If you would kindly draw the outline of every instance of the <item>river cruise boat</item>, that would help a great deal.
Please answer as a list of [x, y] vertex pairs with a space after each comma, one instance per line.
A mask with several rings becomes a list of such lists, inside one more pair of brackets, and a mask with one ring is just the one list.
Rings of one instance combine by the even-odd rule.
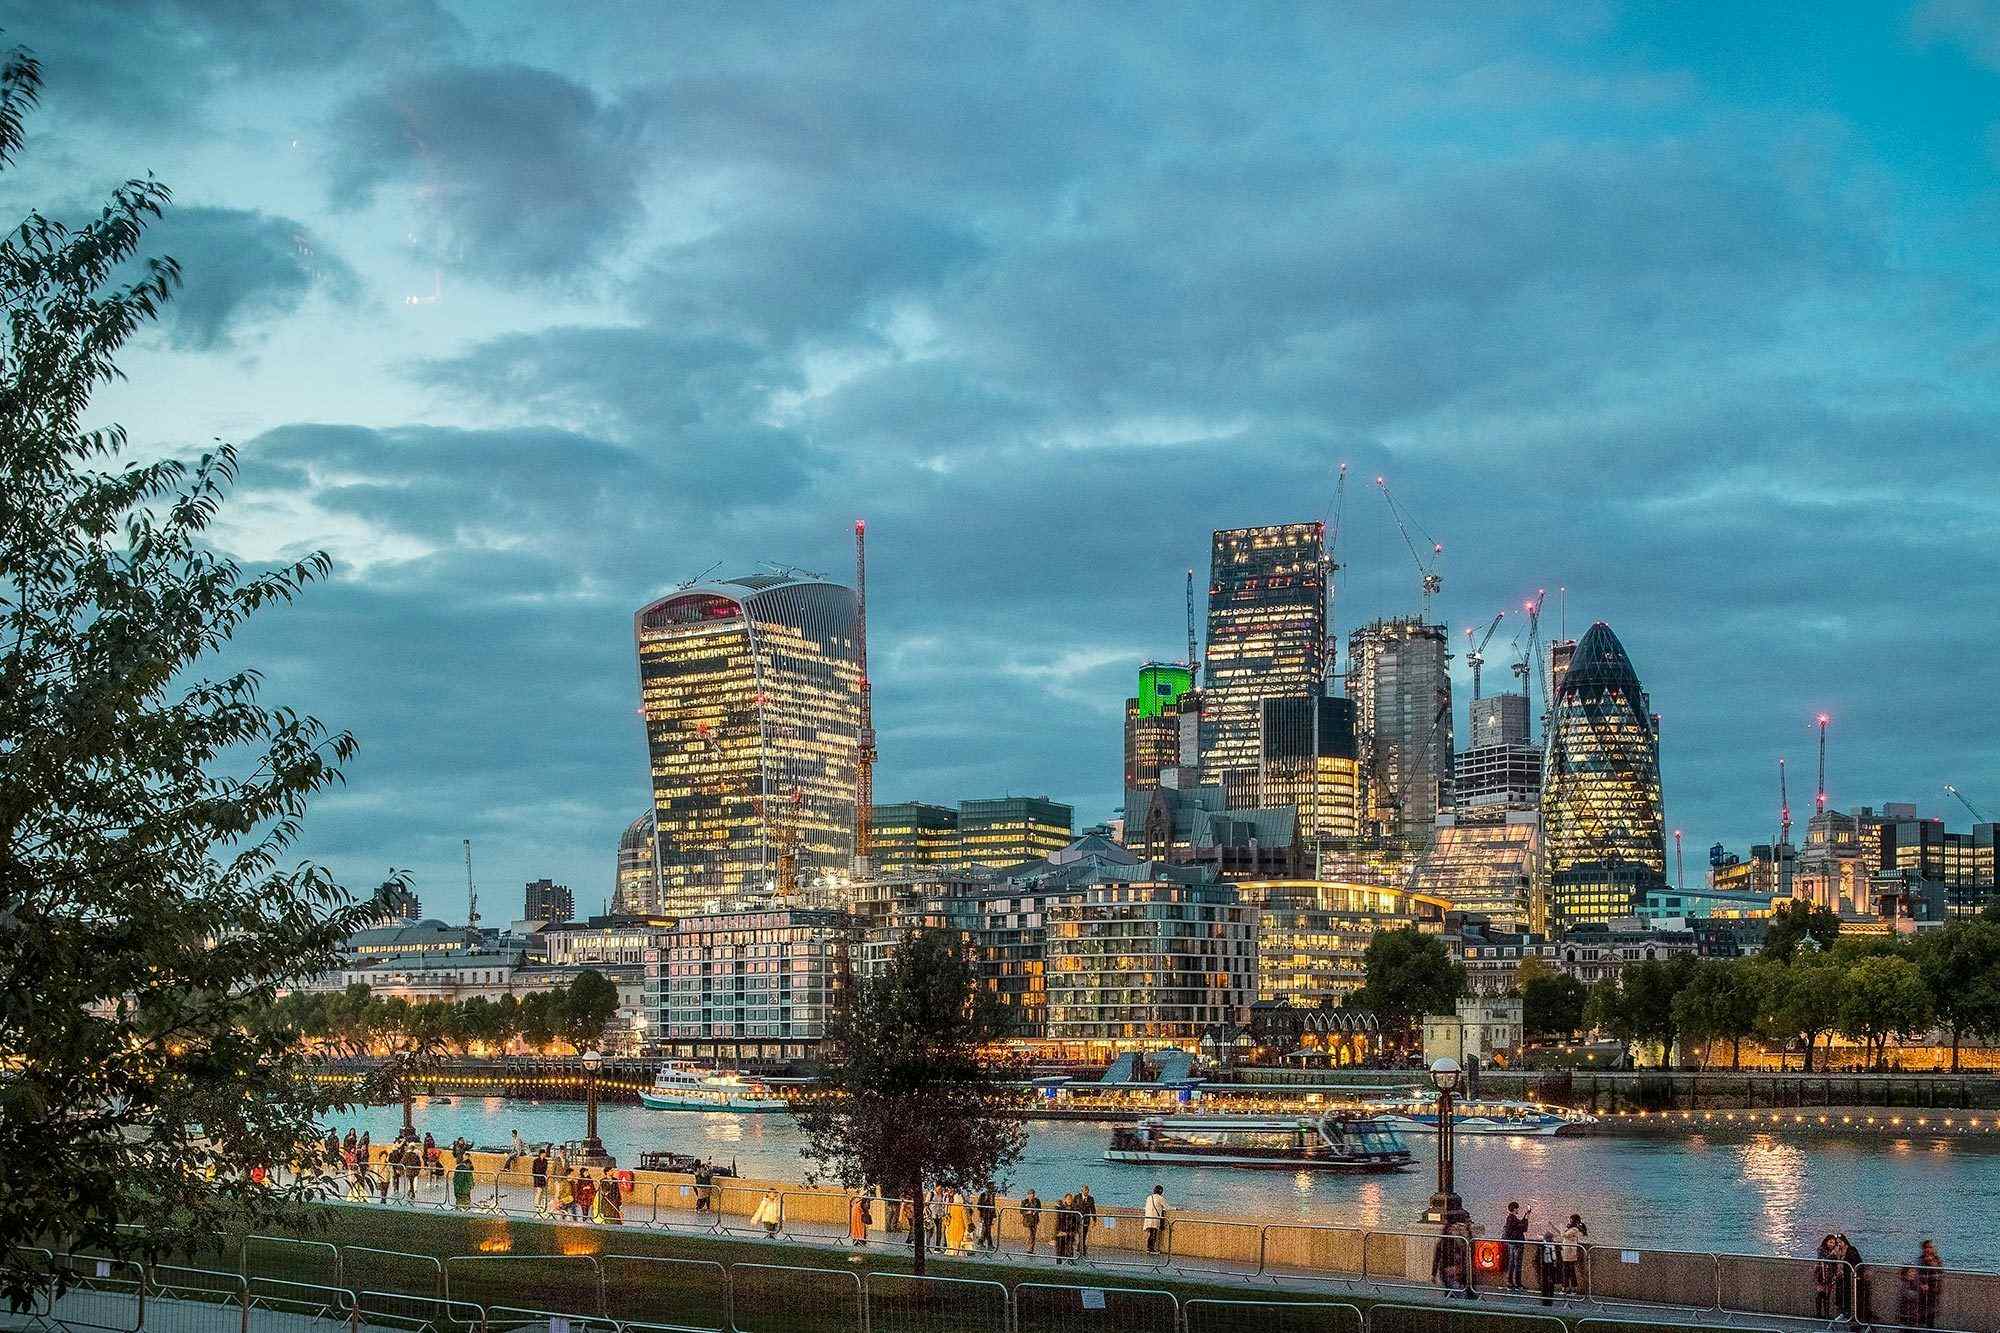
[[1149, 1117], [1132, 1126], [1116, 1128], [1104, 1157], [1109, 1161], [1138, 1164], [1171, 1164], [1314, 1171], [1389, 1172], [1408, 1169], [1413, 1155], [1392, 1127], [1376, 1117], [1329, 1113], [1318, 1116], [1185, 1116]]
[[[1480, 1100], [1454, 1103], [1452, 1119], [1455, 1134], [1515, 1137], [1548, 1137], [1596, 1120], [1593, 1116], [1559, 1106], [1509, 1100]], [[1437, 1094], [1426, 1088], [1368, 1100], [1364, 1106], [1393, 1127], [1404, 1132], [1435, 1134], [1438, 1125]]]
[[733, 1071], [705, 1071], [693, 1065], [680, 1062], [668, 1062], [660, 1070], [651, 1089], [640, 1091], [640, 1102], [649, 1109], [663, 1110], [724, 1111], [757, 1113], [786, 1111], [788, 1102], [773, 1095], [767, 1085]]

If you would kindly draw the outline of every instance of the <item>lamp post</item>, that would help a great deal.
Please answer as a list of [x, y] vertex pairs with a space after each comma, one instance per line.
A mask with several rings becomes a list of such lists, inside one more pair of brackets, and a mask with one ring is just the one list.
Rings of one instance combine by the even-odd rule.
[[1457, 1062], [1447, 1057], [1436, 1061], [1430, 1066], [1429, 1076], [1438, 1093], [1438, 1162], [1437, 1187], [1424, 1220], [1437, 1224], [1446, 1238], [1462, 1229], [1466, 1247], [1463, 1263], [1466, 1295], [1473, 1295], [1470, 1215], [1455, 1191], [1454, 1172], [1454, 1131], [1452, 1115], [1454, 1096], [1461, 1084], [1463, 1071]]
[[585, 1052], [581, 1058], [585, 1073], [587, 1114], [586, 1135], [582, 1150], [584, 1161], [593, 1163], [601, 1162], [607, 1157], [598, 1133], [598, 1075], [604, 1062], [603, 1054], [594, 1048]]

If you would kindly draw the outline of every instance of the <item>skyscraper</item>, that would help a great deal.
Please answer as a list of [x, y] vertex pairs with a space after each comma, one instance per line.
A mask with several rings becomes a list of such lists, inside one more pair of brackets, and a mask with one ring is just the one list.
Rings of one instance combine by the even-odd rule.
[[1460, 810], [1490, 806], [1531, 809], [1538, 807], [1543, 751], [1529, 742], [1529, 701], [1525, 694], [1505, 693], [1472, 701], [1469, 709], [1471, 745], [1454, 758], [1452, 804]]
[[958, 830], [961, 865], [1006, 868], [1047, 856], [1063, 849], [1072, 839], [1073, 807], [1043, 797], [1008, 797], [961, 800], [958, 809]]
[[1438, 812], [1450, 804], [1454, 747], [1447, 632], [1444, 626], [1424, 623], [1418, 617], [1391, 617], [1357, 628], [1350, 636], [1347, 694], [1355, 705], [1357, 730], [1362, 738], [1364, 778], [1385, 833], [1417, 840], [1428, 838]]
[[683, 587], [643, 607], [634, 620], [657, 825], [661, 912], [682, 913], [741, 902], [794, 880], [802, 886], [849, 873], [853, 852], [860, 693], [854, 594], [843, 585], [792, 575], [755, 575]]
[[657, 870], [657, 838], [654, 812], [649, 809], [624, 829], [618, 844], [612, 909], [614, 913], [650, 915], [660, 912], [661, 893]]
[[1327, 567], [1321, 523], [1298, 523], [1213, 532], [1203, 724], [1211, 730], [1201, 758], [1202, 784], [1222, 786], [1230, 808], [1256, 808], [1265, 804], [1258, 789], [1262, 757], [1262, 700], [1269, 695], [1306, 695], [1322, 688], [1325, 672], [1325, 612]]
[[1547, 855], [1547, 920], [1551, 930], [1632, 914], [1647, 890], [1665, 888], [1665, 840], [1656, 721], [1629, 657], [1608, 626], [1599, 621], [1579, 640], [1557, 683], [1546, 742], [1548, 753], [1542, 803]]
[[1124, 787], [1129, 790], [1158, 786], [1162, 770], [1180, 765], [1181, 701], [1192, 687], [1192, 672], [1183, 664], [1148, 663], [1140, 669], [1137, 693], [1125, 702]]
[[525, 920], [561, 923], [572, 921], [575, 916], [574, 897], [569, 887], [544, 879], [525, 883], [523, 916]]
[[1262, 766], [1259, 786], [1267, 806], [1291, 806], [1297, 811], [1296, 836], [1301, 839], [1353, 839], [1361, 833], [1361, 790], [1359, 754], [1351, 700], [1317, 694], [1267, 696], [1262, 702]]

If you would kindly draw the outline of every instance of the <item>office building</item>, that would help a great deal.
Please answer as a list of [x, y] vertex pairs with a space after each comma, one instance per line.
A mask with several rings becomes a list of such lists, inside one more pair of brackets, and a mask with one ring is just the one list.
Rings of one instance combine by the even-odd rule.
[[1318, 839], [1352, 839], [1362, 833], [1361, 773], [1352, 701], [1316, 693], [1267, 697], [1262, 701], [1260, 789], [1266, 808], [1291, 806], [1296, 812], [1295, 837], [1309, 844]]
[[1804, 845], [1800, 850], [1793, 881], [1793, 895], [1843, 916], [1858, 916], [1872, 912], [1869, 881], [1870, 871], [1864, 859], [1857, 817], [1835, 810], [1819, 810], [1808, 820]]
[[1322, 687], [1326, 673], [1325, 608], [1327, 571], [1322, 524], [1297, 523], [1213, 532], [1203, 703], [1201, 785], [1221, 787], [1230, 808], [1259, 808], [1267, 804], [1260, 793], [1262, 700], [1267, 696], [1308, 694]]
[[529, 882], [525, 884], [523, 919], [533, 921], [561, 923], [571, 921], [575, 916], [575, 906], [572, 891], [567, 887], [546, 879]]
[[1350, 634], [1347, 691], [1356, 711], [1356, 728], [1363, 741], [1363, 771], [1377, 823], [1385, 834], [1418, 841], [1429, 836], [1438, 812], [1450, 806], [1454, 749], [1452, 697], [1448, 666], [1448, 637], [1444, 626], [1428, 624], [1413, 616], [1376, 620]]
[[1247, 880], [1236, 885], [1242, 903], [1257, 909], [1257, 1000], [1310, 1008], [1334, 1005], [1366, 983], [1365, 954], [1370, 943], [1379, 931], [1415, 925], [1424, 930], [1439, 930], [1448, 904], [1435, 897], [1382, 886], [1322, 882], [1308, 879]]
[[1181, 766], [1183, 705], [1193, 684], [1192, 671], [1183, 664], [1148, 663], [1140, 669], [1137, 693], [1126, 701], [1124, 744], [1124, 788], [1142, 789], [1160, 785], [1162, 771]]
[[849, 981], [850, 918], [841, 911], [812, 908], [776, 908], [685, 917], [657, 948], [649, 949], [645, 966], [647, 1023], [654, 1052], [665, 1057], [709, 1061], [728, 1066], [766, 1065], [810, 1060], [818, 1055], [830, 1019]]
[[1520, 994], [1520, 970], [1523, 963], [1536, 960], [1554, 970], [1559, 945], [1540, 933], [1506, 929], [1476, 914], [1452, 912], [1447, 918], [1445, 939], [1450, 957], [1465, 969], [1467, 991], [1483, 998]]
[[421, 903], [417, 894], [401, 881], [392, 879], [383, 882], [372, 895], [371, 905], [374, 919], [384, 925], [396, 925], [420, 922], [422, 918]]
[[1474, 700], [1470, 706], [1470, 746], [1453, 758], [1452, 802], [1456, 809], [1495, 807], [1527, 809], [1538, 807], [1543, 757], [1541, 748], [1530, 743], [1528, 698], [1522, 694], [1507, 693]]
[[661, 890], [658, 876], [656, 823], [654, 813], [650, 809], [627, 826], [620, 837], [616, 855], [614, 890], [611, 902], [612, 912], [647, 914], [658, 911], [661, 903]]
[[565, 921], [540, 931], [548, 966], [576, 968], [643, 967], [649, 951], [664, 946], [678, 924], [673, 918], [615, 913], [592, 917], [585, 921]]
[[881, 873], [892, 874], [952, 866], [961, 862], [957, 810], [945, 806], [913, 801], [872, 807], [872, 836], [874, 860]]
[[1466, 808], [1440, 815], [1431, 840], [1419, 855], [1410, 881], [1418, 891], [1449, 902], [1454, 909], [1482, 917], [1499, 930], [1527, 930], [1539, 924], [1533, 895], [1545, 854], [1539, 812], [1495, 806]]
[[1068, 845], [1072, 839], [1073, 807], [1042, 797], [1004, 797], [961, 801], [958, 811], [959, 864], [1001, 869], [1046, 857]]
[[1559, 971], [1589, 985], [1616, 978], [1625, 967], [1647, 961], [1662, 961], [1681, 954], [1699, 954], [1698, 934], [1691, 928], [1655, 925], [1629, 916], [1581, 924], [1564, 932], [1558, 941], [1554, 963]]
[[1162, 860], [1176, 865], [1207, 866], [1224, 880], [1297, 877], [1308, 873], [1309, 850], [1297, 834], [1298, 810], [1290, 805], [1248, 809], [1229, 808], [1224, 791], [1219, 785], [1185, 789], [1165, 786], [1127, 793], [1126, 846], [1142, 859]]
[[815, 887], [846, 879], [852, 865], [861, 687], [856, 640], [856, 599], [846, 586], [790, 575], [754, 575], [686, 586], [643, 607], [634, 621], [657, 829], [658, 909], [674, 914], [740, 904], [782, 888], [787, 881]]
[[1588, 922], [1602, 922], [1630, 916], [1651, 892], [1665, 887], [1665, 834], [1659, 764], [1657, 723], [1627, 652], [1607, 625], [1598, 621], [1582, 638], [1562, 673], [1546, 738], [1548, 761], [1542, 796], [1542, 823], [1546, 847], [1548, 927], [1553, 933]]

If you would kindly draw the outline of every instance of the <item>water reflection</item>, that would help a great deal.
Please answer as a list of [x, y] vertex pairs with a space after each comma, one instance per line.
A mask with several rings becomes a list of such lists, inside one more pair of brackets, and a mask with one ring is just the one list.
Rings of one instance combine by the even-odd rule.
[[1757, 1195], [1761, 1208], [1761, 1227], [1755, 1235], [1759, 1248], [1776, 1250], [1786, 1247], [1800, 1231], [1800, 1218], [1808, 1160], [1803, 1148], [1765, 1136], [1760, 1136], [1739, 1147], [1738, 1168], [1744, 1180]]

